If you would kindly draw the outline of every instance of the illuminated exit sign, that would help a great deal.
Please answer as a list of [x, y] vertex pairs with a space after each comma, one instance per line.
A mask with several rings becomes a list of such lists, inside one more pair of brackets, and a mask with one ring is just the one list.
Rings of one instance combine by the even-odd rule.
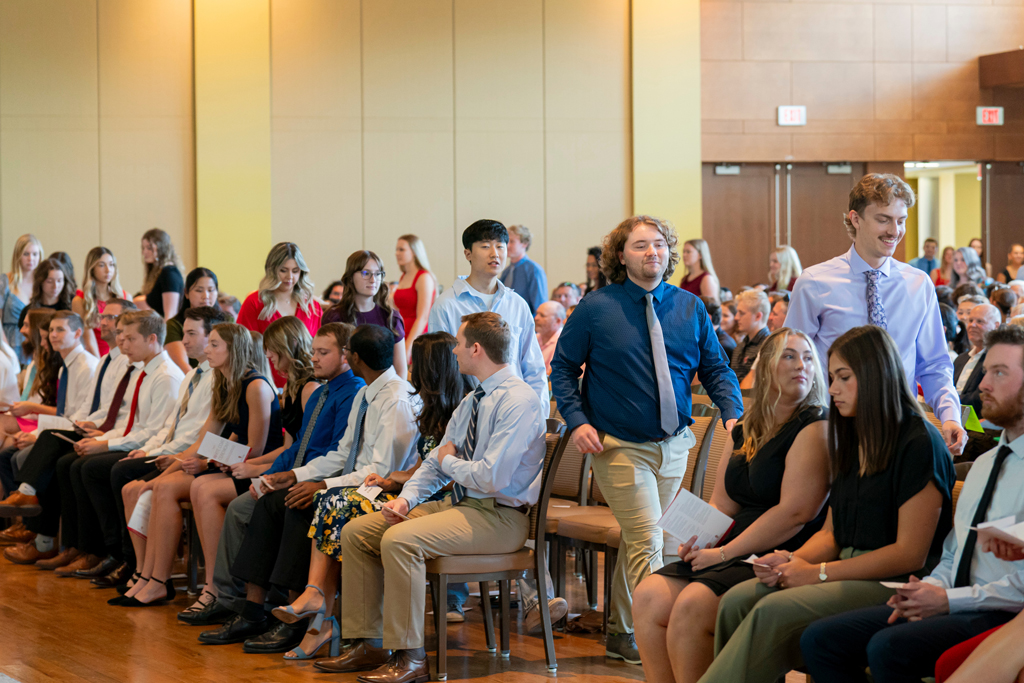
[[806, 106], [778, 106], [778, 126], [805, 126], [807, 122]]
[[1000, 126], [1004, 124], [1004, 112], [1003, 107], [976, 107], [976, 123], [980, 126]]

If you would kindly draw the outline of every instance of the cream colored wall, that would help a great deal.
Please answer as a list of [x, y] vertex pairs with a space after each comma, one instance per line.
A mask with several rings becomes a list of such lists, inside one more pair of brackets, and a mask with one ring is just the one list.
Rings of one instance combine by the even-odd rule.
[[186, 263], [193, 264], [195, 245], [192, 113], [192, 32], [191, 3], [170, 0], [7, 0], [0, 4], [0, 266], [7, 271], [14, 243], [22, 233], [32, 232], [40, 238], [47, 252], [66, 250], [73, 258], [80, 281], [86, 252], [99, 243], [112, 249], [118, 258], [122, 285], [132, 293], [141, 285], [140, 237], [147, 228], [160, 227], [169, 232]]

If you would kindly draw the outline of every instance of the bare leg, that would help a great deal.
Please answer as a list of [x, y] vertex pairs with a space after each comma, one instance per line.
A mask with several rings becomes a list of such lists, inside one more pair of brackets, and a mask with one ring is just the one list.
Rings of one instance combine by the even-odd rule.
[[141, 581], [129, 593], [143, 602], [148, 602], [163, 596], [164, 592], [163, 583], [169, 579], [175, 553], [180, 537], [182, 525], [182, 514], [179, 502], [187, 499], [189, 488], [194, 477], [183, 472], [179, 471], [164, 478], [154, 480], [152, 506], [145, 563], [141, 572], [142, 576], [151, 579], [149, 582]]
[[682, 591], [688, 585], [688, 581], [657, 575], [651, 575], [644, 579], [638, 586], [633, 596], [634, 633], [646, 678], [649, 683], [677, 683], [673, 670], [672, 663], [668, 655], [667, 635], [674, 604]]
[[1024, 635], [1024, 613], [1021, 613], [995, 633], [985, 639], [947, 681], [947, 683], [972, 683], [978, 681], [989, 683], [1010, 683], [1024, 681], [1024, 649], [1019, 647]]
[[672, 608], [666, 638], [668, 655], [677, 683], [696, 683], [704, 674], [710, 666], [714, 657], [714, 631], [719, 599], [709, 587], [700, 583], [689, 583], [678, 596]]
[[[207, 577], [213, 577], [218, 545], [227, 507], [237, 496], [233, 480], [222, 473], [196, 478], [190, 494], [195, 522], [199, 533], [205, 560], [205, 572]], [[207, 580], [203, 591], [216, 596], [216, 590], [211, 580]]]
[[[326, 611], [328, 615], [333, 605], [334, 593], [337, 589], [337, 581], [338, 563], [318, 550], [314, 542], [312, 546], [309, 578], [308, 582], [310, 586], [315, 586], [323, 591], [324, 598], [317, 589], [307, 587], [291, 604], [296, 613], [317, 609], [326, 602]], [[327, 586], [328, 581], [334, 584], [332, 588]], [[335, 575], [331, 582], [331, 574]]]
[[[139, 493], [144, 483], [138, 479], [125, 485], [122, 489], [122, 496], [125, 507], [126, 521], [130, 521], [139, 497]], [[146, 551], [146, 538], [134, 533], [129, 533], [130, 538], [135, 552], [135, 556], [138, 564], [135, 571], [140, 571], [145, 559]]]

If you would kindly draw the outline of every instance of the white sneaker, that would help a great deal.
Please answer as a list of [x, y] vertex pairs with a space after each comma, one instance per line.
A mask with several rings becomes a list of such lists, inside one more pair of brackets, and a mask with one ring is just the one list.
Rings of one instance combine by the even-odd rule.
[[[568, 615], [568, 606], [567, 602], [564, 598], [556, 597], [548, 601], [548, 607], [552, 626]], [[528, 633], [532, 633], [541, 630], [542, 626], [542, 619], [538, 602], [527, 614], [524, 620], [524, 625]]]
[[449, 623], [461, 623], [465, 621], [465, 617], [463, 611], [459, 609], [455, 608], [456, 609], [449, 609], [446, 614], [446, 621]]

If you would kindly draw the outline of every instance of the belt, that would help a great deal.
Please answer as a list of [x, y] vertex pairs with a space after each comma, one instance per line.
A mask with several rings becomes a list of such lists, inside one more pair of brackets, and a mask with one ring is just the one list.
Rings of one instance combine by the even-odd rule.
[[530, 506], [526, 505], [521, 505], [516, 507], [500, 504], [496, 504], [500, 507], [508, 508], [514, 510], [523, 514], [529, 514]]
[[660, 443], [669, 440], [678, 436], [684, 432], [686, 428], [684, 427], [672, 435], [668, 435], [653, 439], [648, 440], [651, 443]]

